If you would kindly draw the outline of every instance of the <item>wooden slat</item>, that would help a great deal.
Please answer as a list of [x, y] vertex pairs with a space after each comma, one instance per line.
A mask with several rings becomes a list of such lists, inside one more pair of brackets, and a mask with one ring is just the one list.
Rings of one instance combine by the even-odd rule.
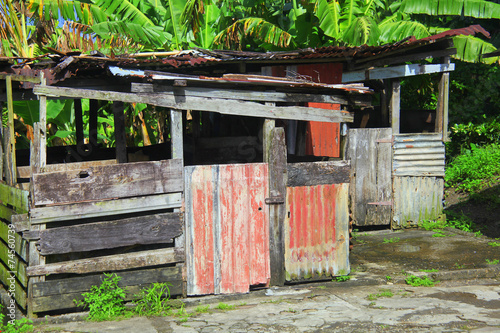
[[32, 208], [30, 212], [30, 220], [31, 224], [47, 223], [52, 222], [114, 215], [167, 209], [174, 208], [178, 208], [182, 206], [182, 200], [181, 193], [171, 193], [165, 194], [124, 199], [111, 200], [99, 202], [91, 202], [71, 204], [67, 205]]
[[170, 160], [134, 163], [92, 167], [79, 172], [71, 171], [35, 174], [33, 177], [35, 205], [57, 204], [86, 201], [94, 201], [108, 199], [174, 192], [182, 191], [183, 186], [182, 179], [182, 160]]
[[48, 229], [40, 232], [39, 250], [42, 255], [57, 254], [113, 248], [124, 246], [172, 243], [174, 239], [182, 234], [182, 213], [163, 213], [123, 219], [107, 222], [90, 223], [81, 225]]
[[6, 223], [0, 222], [0, 238], [8, 245], [13, 243], [14, 249], [17, 254], [25, 261], [28, 259], [27, 254], [27, 241], [22, 238], [18, 233], [13, 231], [8, 231], [12, 229]]
[[[285, 274], [284, 222], [286, 214], [284, 204], [273, 204], [269, 206], [269, 245], [271, 276], [270, 285], [284, 285], [286, 279]], [[284, 199], [286, 195], [287, 169], [287, 154], [285, 140], [284, 128], [275, 128], [272, 132], [271, 140], [269, 150], [269, 197], [281, 197]]]
[[0, 79], [6, 79], [8, 78], [13, 81], [26, 82], [36, 83], [40, 83], [40, 77], [30, 76], [23, 75], [9, 74], [0, 74]]
[[[104, 274], [95, 275], [42, 282], [37, 283], [33, 285], [33, 312], [41, 312], [65, 309], [76, 308], [74, 300], [78, 301], [83, 299], [82, 293], [90, 291], [91, 286], [100, 284], [104, 277]], [[121, 278], [118, 285], [126, 290], [125, 300], [134, 300], [141, 289], [153, 283], [170, 283], [169, 290], [171, 296], [182, 294], [182, 267], [171, 267], [150, 269], [135, 271], [125, 271], [118, 274]]]
[[4, 285], [7, 292], [12, 294], [17, 303], [21, 308], [26, 309], [27, 301], [26, 296], [26, 292], [24, 289], [11, 273], [9, 273], [10, 269], [9, 269], [0, 262], [0, 280]]
[[128, 158], [127, 154], [126, 139], [125, 125], [124, 108], [124, 104], [121, 102], [114, 102], [112, 107], [113, 111], [115, 132], [116, 154], [116, 158], [119, 163], [126, 163]]
[[16, 214], [15, 210], [12, 209], [0, 204], [0, 218], [5, 220], [9, 222], [11, 222], [12, 218], [12, 215]]
[[287, 185], [289, 187], [318, 185], [329, 184], [350, 183], [350, 161], [330, 161], [328, 162], [294, 163], [287, 165], [288, 178]]
[[91, 258], [87, 259], [81, 259], [68, 262], [64, 262], [28, 267], [28, 276], [37, 276], [49, 274], [55, 274], [68, 273], [83, 274], [106, 271], [115, 271], [175, 263], [184, 261], [184, 249], [167, 248], [163, 249], [130, 253]]
[[446, 63], [442, 64], [414, 64], [377, 68], [343, 73], [342, 78], [342, 83], [362, 82], [364, 81], [381, 79], [400, 78], [425, 74], [440, 73], [454, 71], [455, 67], [455, 64]]
[[401, 86], [400, 81], [397, 79], [392, 82], [391, 87], [391, 92], [390, 105], [389, 107], [391, 115], [391, 122], [392, 132], [394, 135], [400, 133], [400, 104]]
[[290, 93], [271, 91], [258, 91], [230, 89], [219, 89], [199, 87], [176, 87], [164, 85], [143, 83], [132, 83], [131, 91], [137, 93], [157, 93], [163, 95], [171, 95], [201, 97], [242, 100], [266, 102], [277, 102], [300, 103], [306, 102], [327, 103], [332, 103], [346, 105], [370, 105], [371, 96], [367, 94], [350, 96], [302, 93]]
[[217, 112], [222, 114], [226, 114], [267, 118], [303, 120], [333, 122], [353, 122], [354, 118], [352, 114], [346, 112], [296, 106], [268, 106], [255, 102], [251, 102], [213, 98], [196, 97], [186, 96], [160, 96], [156, 94], [146, 94], [126, 93], [73, 88], [36, 86], [34, 89], [35, 94], [44, 95], [77, 98], [93, 98], [112, 101], [120, 101], [130, 103], [144, 103], [173, 109]]
[[[44, 172], [50, 173], [51, 172], [72, 171], [79, 170], [77, 171], [88, 169], [88, 168], [98, 166], [113, 165], [117, 163], [116, 160], [101, 160], [97, 161], [87, 161], [83, 162], [67, 163], [49, 164], [44, 168]], [[30, 178], [31, 166], [23, 166], [21, 167], [17, 167], [18, 175], [19, 178]]]
[[29, 202], [28, 195], [29, 197], [29, 192], [8, 185], [0, 181], [0, 201], [5, 205], [9, 205], [13, 206], [18, 213], [24, 213], [28, 212], [29, 208]]
[[27, 285], [28, 279], [26, 274], [26, 270], [27, 266], [25, 262], [19, 258], [16, 254], [11, 252], [9, 246], [0, 241], [0, 258], [4, 264], [10, 271], [14, 273], [14, 274], [22, 285], [26, 287]]

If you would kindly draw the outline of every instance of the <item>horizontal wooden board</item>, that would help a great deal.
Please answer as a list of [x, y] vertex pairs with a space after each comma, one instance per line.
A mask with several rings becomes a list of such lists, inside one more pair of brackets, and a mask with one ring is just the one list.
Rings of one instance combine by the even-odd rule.
[[333, 95], [302, 93], [294, 93], [292, 94], [284, 92], [252, 90], [222, 89], [199, 87], [174, 87], [170, 85], [163, 85], [143, 83], [132, 83], [131, 91], [138, 93], [156, 93], [168, 95], [174, 95], [215, 98], [245, 100], [250, 101], [300, 103], [306, 102], [327, 103], [332, 103], [344, 105], [363, 105], [367, 106], [371, 105], [371, 94], [341, 95]]
[[362, 82], [364, 81], [382, 79], [399, 78], [412, 76], [426, 74], [454, 71], [456, 65], [452, 63], [450, 64], [411, 64], [387, 67], [382, 67], [364, 70], [343, 73], [342, 78], [342, 83]]
[[182, 234], [182, 229], [183, 213], [163, 213], [123, 219], [106, 222], [91, 223], [80, 225], [65, 227], [47, 229], [40, 232], [40, 239], [38, 243], [38, 248], [41, 255], [57, 254], [105, 249], [135, 245], [172, 243], [175, 238]]
[[237, 100], [229, 100], [218, 98], [211, 98], [175, 95], [161, 95], [153, 93], [126, 93], [61, 87], [41, 86], [35, 86], [34, 93], [41, 95], [80, 98], [88, 98], [113, 101], [120, 101], [128, 103], [144, 103], [157, 106], [182, 110], [207, 111], [233, 115], [258, 117], [276, 119], [288, 119], [329, 122], [354, 122], [354, 115], [348, 112], [296, 106], [276, 106], [264, 105], [259, 102], [252, 102]]
[[29, 208], [29, 202], [28, 195], [29, 197], [29, 192], [10, 186], [6, 185], [4, 182], [0, 182], [0, 201], [5, 205], [9, 205], [13, 206], [18, 213], [24, 213], [28, 212]]
[[[54, 280], [35, 283], [33, 287], [33, 298], [32, 303], [33, 307], [32, 312], [42, 312], [74, 308], [76, 307], [74, 300], [78, 301], [83, 299], [82, 293], [90, 291], [91, 285], [99, 285], [104, 276], [104, 274], [90, 276], [73, 278], [61, 280]], [[170, 283], [169, 290], [171, 296], [177, 295], [181, 295], [183, 290], [182, 269], [177, 267], [171, 267], [143, 270], [128, 272], [121, 272], [117, 275], [121, 277], [118, 285], [126, 290], [126, 295], [125, 300], [129, 301], [135, 299], [142, 289], [155, 282], [161, 283], [164, 282]]]
[[26, 287], [28, 282], [28, 278], [26, 272], [27, 264], [15, 253], [10, 252], [11, 249], [7, 245], [0, 241], [0, 259], [9, 270], [14, 273], [17, 278], [22, 285]]
[[160, 210], [174, 208], [178, 208], [182, 206], [182, 193], [169, 193], [164, 194], [131, 198], [111, 200], [96, 202], [89, 202], [55, 206], [43, 207], [37, 207], [31, 209], [30, 216], [30, 224], [37, 224], [53, 222], [115, 215]]
[[6, 221], [10, 222], [12, 221], [11, 216], [12, 218], [12, 215], [16, 214], [15, 210], [12, 209], [0, 204], [0, 218]]
[[287, 170], [288, 176], [287, 185], [288, 187], [309, 186], [330, 184], [349, 183], [350, 181], [350, 161], [329, 161], [327, 162], [297, 163], [287, 164]]
[[172, 263], [183, 262], [185, 259], [184, 249], [172, 248], [162, 249], [114, 255], [85, 259], [42, 265], [28, 267], [28, 276], [36, 276], [50, 274], [56, 274], [69, 273], [82, 274], [107, 271], [114, 271], [168, 264]]
[[14, 242], [14, 249], [17, 254], [25, 261], [27, 261], [27, 241], [22, 238], [17, 232], [13, 233], [14, 232], [9, 232], [10, 228], [6, 223], [0, 221], [0, 238], [7, 244], [9, 244], [9, 239], [12, 244], [12, 238]]
[[16, 279], [12, 280], [13, 275], [11, 275], [10, 270], [4, 265], [0, 262], [0, 280], [5, 287], [5, 290], [13, 296], [17, 303], [21, 308], [26, 309], [26, 292], [24, 289]]
[[[98, 161], [89, 161], [81, 162], [69, 163], [49, 164], [44, 167], [43, 172], [57, 172], [62, 171], [81, 170], [88, 169], [86, 168], [97, 166], [118, 164], [116, 160], [100, 160]], [[17, 168], [17, 172], [18, 178], [31, 178], [31, 166], [22, 166]]]
[[33, 178], [35, 205], [44, 205], [103, 200], [108, 199], [177, 192], [182, 191], [183, 187], [182, 174], [182, 159], [132, 163], [90, 167], [84, 170], [77, 170], [35, 174]]

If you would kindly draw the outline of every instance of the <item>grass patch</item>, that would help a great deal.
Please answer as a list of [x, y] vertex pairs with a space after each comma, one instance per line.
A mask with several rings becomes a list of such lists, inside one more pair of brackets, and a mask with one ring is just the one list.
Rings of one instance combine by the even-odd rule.
[[236, 307], [236, 305], [231, 305], [224, 303], [221, 302], [217, 305], [216, 309], [222, 310], [223, 311], [234, 310]]
[[408, 277], [405, 280], [406, 283], [412, 286], [419, 287], [417, 286], [431, 287], [435, 285], [435, 283], [437, 283], [440, 281], [434, 281], [430, 279], [427, 277], [419, 277], [412, 275]]
[[465, 151], [456, 157], [447, 165], [445, 178], [446, 186], [453, 187], [468, 193], [473, 193], [484, 187], [494, 182], [500, 174], [500, 145], [496, 144], [492, 144], [481, 147], [471, 143], [471, 149]]
[[208, 305], [204, 306], [200, 305], [196, 307], [195, 310], [196, 313], [208, 313], [210, 308], [210, 306]]
[[487, 259], [486, 258], [486, 263], [490, 265], [495, 265], [499, 264], [500, 260], [498, 259], [491, 260]]
[[381, 290], [381, 292], [376, 294], [369, 294], [367, 297], [367, 299], [373, 301], [373, 300], [377, 300], [379, 298], [389, 298], [394, 296], [394, 295], [391, 291], [387, 290]]
[[500, 246], [500, 242], [489, 242], [488, 245], [494, 247], [498, 247]]
[[393, 238], [389, 238], [391, 239], [384, 238], [383, 243], [385, 244], [392, 243], [396, 243], [400, 241], [400, 238], [399, 237], [395, 237]]
[[335, 277], [332, 281], [342, 282], [346, 282], [346, 281], [350, 280], [350, 276], [339, 276]]

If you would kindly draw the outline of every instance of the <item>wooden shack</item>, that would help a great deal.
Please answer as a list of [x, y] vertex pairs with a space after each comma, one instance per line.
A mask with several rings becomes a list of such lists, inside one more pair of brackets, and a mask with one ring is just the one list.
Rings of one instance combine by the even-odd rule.
[[[448, 71], [454, 70], [447, 57], [455, 52], [450, 34], [378, 47], [341, 48], [335, 47], [264, 54], [232, 51], [183, 51], [170, 57], [142, 60], [128, 57], [116, 58], [70, 54], [31, 60], [0, 59], [0, 102], [6, 102], [8, 117], [1, 128], [0, 199], [0, 280], [21, 308], [31, 316], [68, 311], [76, 307], [74, 301], [101, 281], [104, 272], [117, 272], [130, 300], [143, 287], [153, 282], [170, 282], [172, 295], [198, 295], [244, 292], [272, 285], [329, 278], [349, 273], [349, 225], [401, 228], [441, 215], [447, 116]], [[435, 133], [399, 133], [399, 79], [412, 74], [442, 73]], [[47, 148], [47, 100], [72, 100], [76, 131], [74, 144]], [[141, 103], [153, 106], [161, 140], [150, 146], [137, 147], [127, 143], [125, 108]], [[14, 113], [14, 101], [39, 100], [39, 110], [32, 128], [27, 128], [30, 150], [15, 149], [21, 118]], [[365, 115], [371, 110], [374, 91], [359, 84], [360, 80], [370, 86], [375, 81], [385, 83], [374, 93], [380, 93], [380, 103], [379, 126], [370, 129]], [[114, 148], [102, 148], [96, 127], [103, 121], [114, 128]], [[429, 58], [446, 57], [442, 64], [399, 64]], [[112, 117], [103, 120], [102, 103], [109, 101]], [[356, 114], [362, 114], [362, 120], [354, 123]]]

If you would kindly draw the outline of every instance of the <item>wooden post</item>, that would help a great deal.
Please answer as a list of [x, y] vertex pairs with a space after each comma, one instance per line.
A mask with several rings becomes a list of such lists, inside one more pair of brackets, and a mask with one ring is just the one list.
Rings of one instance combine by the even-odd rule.
[[275, 120], [271, 119], [266, 119], [264, 120], [263, 129], [263, 162], [268, 163], [269, 163], [269, 156], [270, 148], [272, 140], [272, 132], [275, 127]]
[[[450, 75], [449, 72], [443, 72], [441, 76], [438, 89], [438, 97], [436, 113], [435, 126], [435, 132], [443, 134], [443, 141], [448, 141], [448, 120], [449, 86], [449, 79]], [[449, 65], [450, 63], [450, 57], [445, 57], [443, 63]]]
[[115, 131], [116, 155], [116, 159], [118, 163], [127, 163], [128, 160], [126, 142], [125, 124], [124, 109], [124, 102], [113, 102], [113, 111]]
[[388, 80], [382, 80], [384, 88], [380, 91], [380, 101], [381, 115], [380, 115], [382, 120], [380, 125], [382, 126], [380, 127], [387, 127], [389, 123], [389, 115], [388, 90], [390, 87], [390, 81]]
[[4, 139], [5, 139], [5, 158], [6, 162], [5, 166], [6, 180], [7, 184], [12, 186], [12, 185], [16, 184], [17, 179], [16, 172], [16, 157], [15, 140], [14, 117], [13, 106], [12, 83], [11, 76], [7, 76], [6, 79], [7, 108], [8, 110], [8, 121]]
[[84, 137], [83, 120], [83, 116], [81, 99], [75, 99], [74, 102], [75, 116], [76, 138], [76, 142], [77, 146], [83, 146], [84, 142]]
[[[46, 143], [47, 121], [47, 97], [44, 95], [40, 95], [39, 100], [39, 123], [40, 125], [38, 145], [39, 144], [38, 150], [39, 148], [38, 156], [37, 154], [39, 171], [44, 169], [46, 165]], [[44, 77], [44, 73], [41, 71], [41, 85], [44, 86], [46, 85], [46, 81]], [[36, 137], [37, 133], [34, 135], [36, 139]]]
[[286, 192], [287, 170], [287, 151], [285, 141], [285, 134], [283, 128], [274, 128], [272, 131], [271, 142], [268, 153], [269, 159], [269, 192], [270, 204], [269, 208], [270, 234], [270, 258], [271, 276], [270, 285], [284, 285], [286, 277], [285, 272], [285, 267], [284, 226], [286, 206]]
[[95, 148], [98, 146], [98, 133], [97, 129], [98, 123], [98, 113], [99, 105], [97, 100], [91, 99], [89, 103], [89, 142], [93, 153]]
[[391, 122], [391, 126], [393, 130], [393, 134], [400, 134], [400, 79], [394, 79], [391, 85], [391, 90], [392, 90], [390, 102]]

